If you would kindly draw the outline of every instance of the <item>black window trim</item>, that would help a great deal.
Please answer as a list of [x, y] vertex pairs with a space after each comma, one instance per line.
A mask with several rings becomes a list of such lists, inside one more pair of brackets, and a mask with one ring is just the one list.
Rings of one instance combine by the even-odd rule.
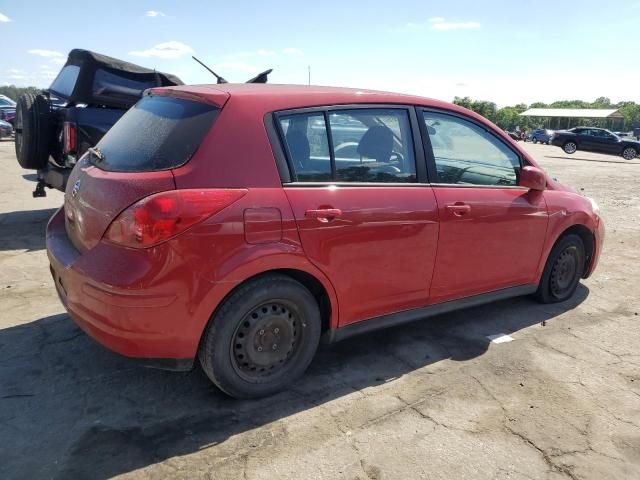
[[522, 155], [493, 131], [473, 118], [464, 115], [450, 110], [420, 106], [416, 106], [416, 113], [419, 119], [419, 127], [424, 145], [424, 150], [426, 158], [427, 168], [432, 187], [461, 188], [510, 189], [529, 190], [519, 185], [488, 185], [458, 184], [442, 183], [438, 181], [438, 176], [436, 168], [435, 158], [429, 136], [426, 127], [426, 123], [423, 119], [423, 112], [429, 112], [458, 118], [474, 125], [489, 134], [517, 156], [521, 169], [528, 164]]
[[[429, 180], [427, 170], [427, 165], [420, 123], [414, 106], [408, 104], [370, 103], [362, 104], [337, 104], [287, 109], [269, 113], [265, 115], [264, 122], [283, 186], [299, 187], [306, 186], [314, 187], [337, 186], [382, 186], [393, 187], [429, 185]], [[416, 174], [416, 182], [348, 182], [335, 180], [335, 162], [328, 116], [330, 112], [357, 109], [369, 110], [380, 109], [406, 110], [409, 120], [409, 131], [413, 145]], [[314, 113], [323, 114], [328, 137], [332, 168], [332, 181], [322, 182], [298, 182], [295, 173], [286, 144], [285, 137], [279, 119], [283, 115]]]

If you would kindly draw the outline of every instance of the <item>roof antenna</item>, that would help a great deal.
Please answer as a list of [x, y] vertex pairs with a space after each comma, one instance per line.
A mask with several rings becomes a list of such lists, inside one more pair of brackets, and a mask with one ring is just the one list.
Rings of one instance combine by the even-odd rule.
[[211, 69], [201, 61], [197, 58], [194, 56], [192, 56], [192, 60], [193, 59], [201, 65], [213, 75], [215, 76], [217, 80], [217, 84], [221, 84], [228, 83], [228, 81], [224, 78], [223, 77], [218, 75]]

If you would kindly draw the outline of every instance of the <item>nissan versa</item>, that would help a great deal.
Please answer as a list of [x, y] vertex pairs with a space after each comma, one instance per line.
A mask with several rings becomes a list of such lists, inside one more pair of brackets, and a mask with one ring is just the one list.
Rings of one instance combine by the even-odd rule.
[[478, 115], [449, 103], [398, 94], [317, 87], [224, 84], [213, 86], [160, 87], [149, 90], [78, 163], [69, 178], [64, 205], [48, 223], [47, 248], [56, 288], [71, 317], [85, 332], [110, 349], [150, 365], [179, 370], [192, 368], [196, 357], [211, 380], [228, 395], [243, 398], [266, 396], [286, 387], [306, 370], [322, 337], [329, 341], [499, 299], [531, 293], [543, 303], [564, 301], [572, 296], [580, 279], [594, 272], [605, 232], [596, 203], [553, 180], [501, 130]]

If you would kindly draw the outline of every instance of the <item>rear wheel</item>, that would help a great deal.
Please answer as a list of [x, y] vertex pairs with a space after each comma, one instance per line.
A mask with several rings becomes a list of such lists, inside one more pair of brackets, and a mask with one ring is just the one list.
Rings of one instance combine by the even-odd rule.
[[574, 293], [585, 268], [585, 249], [583, 241], [578, 235], [570, 234], [560, 239], [553, 248], [549, 256], [537, 291], [535, 295], [538, 300], [543, 303], [551, 303], [560, 302], [569, 299]]
[[635, 148], [631, 147], [627, 147], [623, 150], [622, 154], [623, 158], [627, 160], [632, 160], [636, 157], [638, 153]]
[[50, 110], [48, 98], [41, 94], [26, 93], [20, 96], [16, 106], [15, 129], [15, 147], [17, 160], [24, 169], [39, 169], [44, 167], [48, 161], [49, 153], [50, 127]]
[[537, 138], [536, 137], [532, 137], [532, 143], [537, 144], [538, 142]]
[[568, 154], [572, 154], [576, 152], [577, 150], [577, 144], [572, 141], [568, 141], [570, 142], [566, 142], [563, 146], [563, 151]]
[[315, 299], [308, 289], [288, 276], [276, 274], [269, 274], [247, 282], [230, 295], [219, 308], [207, 327], [199, 351], [200, 362], [207, 376], [224, 392], [235, 398], [258, 398], [273, 394], [285, 388], [303, 374], [314, 356], [320, 339], [321, 323], [319, 308]]

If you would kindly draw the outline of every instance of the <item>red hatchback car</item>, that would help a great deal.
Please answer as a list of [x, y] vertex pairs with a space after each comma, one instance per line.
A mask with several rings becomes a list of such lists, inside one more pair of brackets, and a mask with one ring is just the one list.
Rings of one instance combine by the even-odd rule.
[[534, 293], [541, 302], [564, 301], [573, 295], [579, 281], [595, 269], [605, 232], [595, 202], [554, 181], [500, 129], [468, 110], [444, 102], [391, 93], [320, 87], [228, 84], [151, 89], [76, 165], [66, 190], [64, 206], [49, 220], [47, 246], [55, 286], [73, 321], [97, 341], [120, 354], [141, 359], [145, 364], [180, 370], [192, 368], [196, 356], [210, 379], [230, 396], [249, 398], [271, 394], [287, 386], [307, 369], [322, 336], [329, 341], [507, 297]]

